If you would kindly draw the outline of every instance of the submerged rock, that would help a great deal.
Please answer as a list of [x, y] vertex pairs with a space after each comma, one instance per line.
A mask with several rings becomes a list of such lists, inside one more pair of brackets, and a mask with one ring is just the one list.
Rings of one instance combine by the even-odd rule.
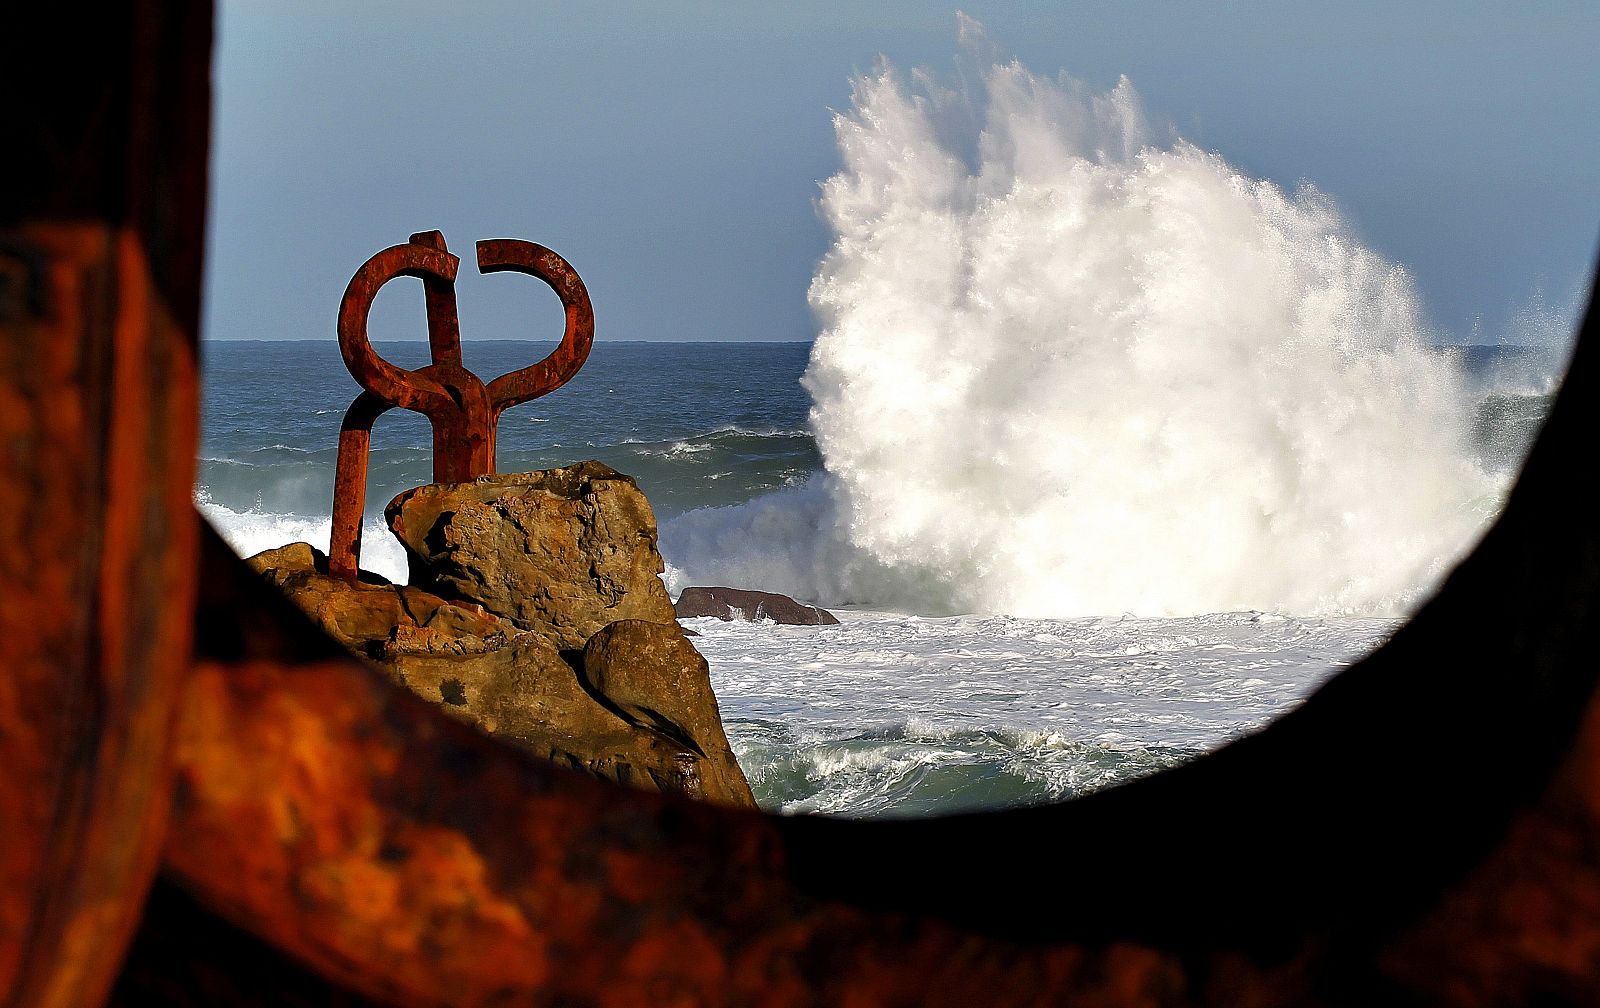
[[805, 604], [780, 594], [723, 587], [689, 587], [682, 592], [675, 607], [677, 618], [713, 616], [726, 621], [738, 619], [753, 621], [770, 620], [779, 624], [796, 625], [836, 625], [839, 621], [833, 614], [822, 608]]
[[661, 566], [650, 509], [630, 479], [594, 462], [544, 473], [489, 477], [472, 483], [421, 488], [397, 499], [401, 526], [419, 529], [423, 549], [412, 551], [413, 574], [424, 573], [429, 586], [395, 585], [365, 571], [354, 584], [328, 575], [326, 556], [301, 542], [260, 554], [247, 561], [333, 637], [445, 711], [544, 758], [617, 783], [747, 807], [756, 804], [726, 739], [706, 665], [675, 622], [669, 597], [656, 574]]

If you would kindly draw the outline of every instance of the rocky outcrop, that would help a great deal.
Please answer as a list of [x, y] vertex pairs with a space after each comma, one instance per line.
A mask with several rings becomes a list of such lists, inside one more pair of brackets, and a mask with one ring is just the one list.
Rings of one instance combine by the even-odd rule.
[[824, 609], [802, 603], [781, 594], [721, 587], [689, 587], [682, 592], [675, 606], [675, 613], [678, 618], [712, 616], [725, 621], [739, 619], [753, 621], [769, 620], [775, 623], [793, 625], [836, 625], [839, 621], [833, 614]]
[[[424, 555], [442, 558], [431, 582], [453, 592], [448, 598], [419, 585], [395, 585], [367, 572], [354, 584], [328, 575], [326, 557], [303, 542], [257, 555], [248, 561], [334, 638], [384, 669], [399, 683], [465, 721], [555, 762], [617, 783], [754, 808], [753, 797], [725, 736], [707, 666], [679, 628], [661, 582], [650, 510], [631, 481], [594, 462], [545, 473], [490, 477], [468, 484], [426, 488], [401, 497], [449, 504], [435, 512], [420, 503], [409, 515], [427, 515], [438, 542], [454, 546]], [[499, 611], [469, 595], [479, 587]], [[529, 581], [519, 595], [518, 577], [553, 579]]]
[[617, 620], [636, 619], [666, 624], [674, 622], [673, 604], [658, 576], [664, 567], [656, 547], [656, 528], [651, 507], [632, 479], [594, 460], [535, 473], [492, 475], [467, 483], [424, 486], [400, 495], [385, 509], [389, 525], [408, 551], [411, 583], [446, 599], [472, 601], [521, 629], [539, 633], [559, 649], [579, 649], [602, 627]]
[[452, 603], [414, 587], [396, 586], [363, 571], [363, 579], [352, 584], [328, 575], [326, 556], [305, 543], [295, 543], [254, 556], [246, 562], [282, 591], [333, 638], [367, 659], [380, 660], [399, 653], [412, 643], [430, 637], [438, 641], [451, 640], [456, 653], [484, 653], [502, 646], [515, 630], [477, 606]]
[[[588, 692], [630, 725], [652, 728], [705, 758], [699, 764], [686, 767], [690, 772], [719, 774], [738, 765], [723, 733], [717, 701], [710, 687], [708, 663], [674, 626], [632, 619], [611, 623], [589, 639], [582, 653], [581, 673]], [[700, 780], [698, 786], [711, 794], [750, 794], [746, 781], [740, 773], [736, 779]]]

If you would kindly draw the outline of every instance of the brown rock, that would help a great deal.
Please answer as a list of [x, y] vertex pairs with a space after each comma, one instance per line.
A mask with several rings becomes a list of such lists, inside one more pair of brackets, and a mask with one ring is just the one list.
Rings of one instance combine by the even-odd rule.
[[590, 638], [582, 654], [582, 676], [591, 693], [630, 724], [654, 729], [702, 755], [707, 772], [700, 782], [706, 797], [732, 805], [755, 805], [743, 773], [723, 774], [723, 768], [738, 766], [724, 733], [716, 698], [710, 687], [708, 665], [675, 624], [667, 625], [637, 620], [623, 620], [610, 624]]
[[683, 591], [675, 607], [675, 613], [678, 618], [713, 616], [726, 621], [737, 619], [755, 621], [766, 620], [789, 625], [836, 625], [840, 621], [825, 609], [805, 604], [780, 594], [723, 587], [690, 587]]
[[370, 575], [353, 584], [328, 575], [326, 556], [299, 542], [249, 559], [250, 565], [279, 588], [330, 635], [388, 672], [397, 682], [488, 733], [562, 765], [624, 785], [678, 793], [732, 805], [755, 807], [749, 788], [724, 735], [705, 663], [672, 624], [627, 621], [624, 629], [599, 638], [592, 658], [569, 651], [570, 662], [546, 635], [523, 629], [476, 604], [449, 601], [414, 586], [396, 586]]
[[246, 559], [246, 565], [259, 574], [264, 574], [269, 571], [280, 571], [288, 573], [315, 570], [321, 553], [305, 542], [296, 542], [274, 549], [265, 551]]
[[656, 526], [649, 504], [632, 479], [596, 461], [586, 461], [573, 466], [534, 473], [491, 475], [468, 483], [425, 486], [399, 495], [385, 510], [389, 525], [409, 553], [412, 583], [446, 599], [477, 603], [521, 629], [540, 633], [558, 649], [579, 649], [600, 628], [617, 620], [638, 619], [665, 624], [674, 622], [673, 604], [658, 576], [664, 567], [656, 546]]

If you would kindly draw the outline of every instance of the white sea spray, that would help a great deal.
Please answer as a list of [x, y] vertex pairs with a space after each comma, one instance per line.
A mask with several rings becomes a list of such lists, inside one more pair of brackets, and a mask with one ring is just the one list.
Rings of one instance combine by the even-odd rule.
[[[196, 504], [202, 514], [240, 556], [246, 557], [293, 542], [306, 542], [325, 553], [330, 539], [331, 521], [329, 517], [307, 517], [258, 511], [238, 511], [213, 501], [202, 488], [196, 492]], [[403, 549], [379, 516], [365, 519], [362, 532], [361, 568], [378, 574], [397, 584], [405, 584], [408, 578], [407, 563]]]
[[[822, 601], [929, 613], [973, 611], [1042, 616], [1124, 613], [1168, 615], [1250, 609], [1298, 613], [1397, 613], [1438, 580], [1495, 510], [1503, 486], [1474, 463], [1468, 437], [1474, 396], [1452, 363], [1432, 349], [1410, 277], [1358, 243], [1330, 201], [1308, 184], [1289, 194], [1182, 140], [1153, 143], [1128, 80], [1102, 95], [1068, 77], [1040, 78], [1015, 61], [988, 64], [974, 94], [953, 95], [922, 71], [907, 79], [888, 65], [855, 81], [852, 107], [834, 116], [843, 169], [822, 185], [821, 212], [836, 236], [809, 289], [821, 327], [804, 380], [825, 472], [807, 484], [737, 507], [689, 513], [662, 530], [678, 583], [739, 583]], [[977, 27], [968, 21], [962, 31], [981, 49]]]

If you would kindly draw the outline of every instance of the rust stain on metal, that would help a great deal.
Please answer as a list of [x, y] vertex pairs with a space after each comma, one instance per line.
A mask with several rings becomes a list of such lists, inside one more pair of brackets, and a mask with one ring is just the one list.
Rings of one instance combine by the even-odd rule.
[[[513, 238], [478, 241], [477, 258], [480, 273], [516, 272], [542, 279], [559, 296], [565, 311], [565, 329], [559, 346], [543, 360], [485, 383], [463, 365], [455, 287], [459, 259], [449, 252], [440, 231], [413, 234], [408, 243], [387, 248], [368, 259], [351, 278], [339, 308], [338, 331], [341, 354], [352, 376], [366, 390], [352, 403], [341, 426], [332, 513], [329, 565], [331, 573], [350, 580], [357, 578], [370, 432], [377, 417], [394, 407], [420, 412], [429, 418], [434, 434], [434, 483], [462, 482], [495, 472], [497, 423], [504, 410], [549, 393], [569, 380], [582, 366], [592, 346], [594, 323], [591, 301], [578, 274], [560, 255], [538, 244]], [[368, 337], [367, 319], [378, 290], [396, 277], [415, 277], [423, 282], [431, 364], [415, 370], [401, 369], [377, 355]]]

